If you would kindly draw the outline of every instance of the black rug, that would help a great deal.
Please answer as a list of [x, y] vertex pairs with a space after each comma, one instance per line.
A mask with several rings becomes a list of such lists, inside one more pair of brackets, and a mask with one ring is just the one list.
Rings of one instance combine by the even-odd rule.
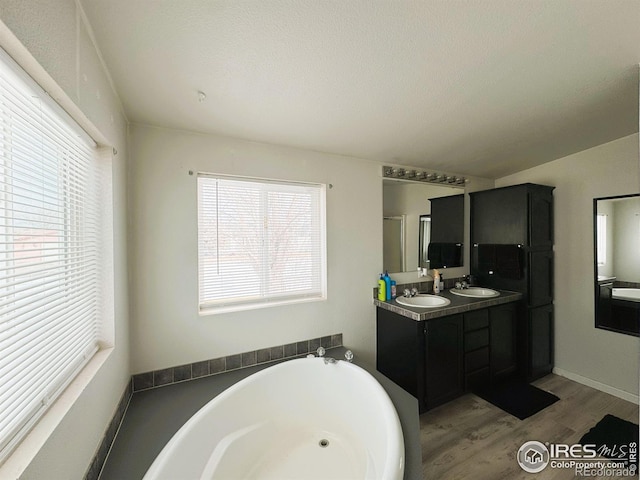
[[531, 416], [559, 400], [557, 396], [524, 382], [511, 382], [481, 389], [474, 391], [477, 395], [508, 413], [522, 420]]
[[618, 461], [623, 461], [628, 465], [634, 464], [637, 465], [637, 453], [639, 438], [639, 425], [630, 422], [608, 414], [593, 427], [583, 436], [579, 442], [582, 445], [590, 444], [595, 445], [599, 456], [610, 458]]

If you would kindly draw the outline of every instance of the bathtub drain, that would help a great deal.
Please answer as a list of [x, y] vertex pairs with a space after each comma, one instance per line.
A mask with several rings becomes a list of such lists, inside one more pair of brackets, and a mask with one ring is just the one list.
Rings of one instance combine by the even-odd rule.
[[328, 447], [329, 443], [330, 442], [326, 439], [323, 439], [319, 441], [319, 446], [323, 448], [324, 448]]

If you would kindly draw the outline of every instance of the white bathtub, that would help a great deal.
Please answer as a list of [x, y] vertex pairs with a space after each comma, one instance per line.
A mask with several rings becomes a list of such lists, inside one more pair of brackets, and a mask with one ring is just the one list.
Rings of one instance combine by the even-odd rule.
[[622, 300], [632, 301], [636, 302], [640, 302], [640, 288], [612, 288], [612, 298]]
[[368, 372], [357, 366], [344, 361], [328, 364], [321, 358], [303, 358], [284, 362], [255, 373], [229, 388], [212, 400], [193, 416], [174, 436], [157, 457], [145, 475], [144, 480], [235, 479], [386, 479], [401, 480], [404, 472], [404, 443], [400, 423], [394, 406], [383, 388]]

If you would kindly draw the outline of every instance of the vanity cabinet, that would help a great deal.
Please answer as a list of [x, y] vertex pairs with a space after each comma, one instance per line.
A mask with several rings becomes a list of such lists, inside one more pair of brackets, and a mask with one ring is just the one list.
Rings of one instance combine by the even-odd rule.
[[554, 268], [553, 245], [553, 187], [526, 183], [518, 185], [470, 193], [471, 227], [471, 272], [477, 284], [488, 287], [519, 292], [523, 294], [523, 307], [517, 314], [522, 318], [517, 330], [520, 376], [530, 381], [550, 373], [553, 367], [553, 286]]
[[465, 392], [500, 380], [516, 372], [518, 363], [516, 346], [517, 314], [516, 302], [423, 321], [417, 321], [382, 308], [377, 308], [377, 369], [383, 374], [417, 398], [419, 402], [420, 413], [452, 400]]

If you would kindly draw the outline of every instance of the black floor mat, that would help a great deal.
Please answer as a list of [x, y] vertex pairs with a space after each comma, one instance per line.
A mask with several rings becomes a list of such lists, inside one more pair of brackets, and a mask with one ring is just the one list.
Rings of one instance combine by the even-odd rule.
[[511, 382], [481, 389], [473, 391], [477, 395], [508, 413], [522, 420], [531, 416], [559, 400], [557, 396], [524, 382]]
[[[599, 456], [610, 458], [617, 461], [623, 461], [628, 465], [635, 464], [637, 467], [637, 453], [639, 438], [639, 425], [630, 422], [608, 414], [593, 427], [583, 436], [579, 442], [582, 445], [590, 444], [595, 445]], [[632, 444], [635, 444], [635, 458], [632, 457], [630, 462], [629, 455]]]

